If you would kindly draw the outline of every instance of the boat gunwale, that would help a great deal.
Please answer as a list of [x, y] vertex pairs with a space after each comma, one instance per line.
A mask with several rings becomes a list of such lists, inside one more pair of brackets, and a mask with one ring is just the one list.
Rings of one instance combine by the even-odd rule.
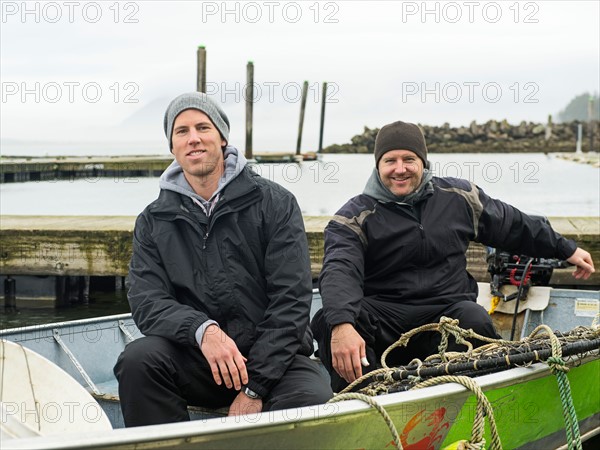
[[[240, 417], [221, 417], [187, 422], [114, 429], [110, 432], [77, 433], [10, 440], [3, 442], [3, 448], [23, 449], [28, 448], [64, 449], [79, 448], [96, 448], [106, 446], [134, 446], [152, 442], [179, 441], [186, 444], [205, 441], [233, 432], [242, 432], [238, 437], [261, 432], [270, 428], [291, 428], [316, 425], [324, 420], [338, 420], [350, 415], [369, 411], [372, 407], [359, 400], [349, 400], [343, 402], [265, 412], [252, 416], [255, 420], [249, 421]], [[428, 402], [451, 396], [461, 396], [465, 402], [472, 393], [464, 386], [454, 383], [448, 383], [421, 389], [381, 395], [373, 398], [384, 408], [400, 407], [411, 402]], [[527, 367], [517, 367], [476, 378], [483, 392], [545, 377], [550, 374], [550, 368], [546, 363], [540, 362]], [[577, 356], [570, 360], [569, 366], [581, 365], [599, 359], [598, 353], [581, 358]], [[295, 411], [294, 420], [289, 419], [289, 411]], [[331, 406], [335, 406], [335, 412], [331, 413]]]
[[8, 335], [24, 334], [26, 333], [43, 331], [48, 330], [60, 329], [70, 327], [75, 327], [83, 325], [87, 325], [96, 323], [111, 322], [132, 319], [132, 313], [123, 313], [121, 314], [81, 319], [67, 321], [57, 322], [46, 324], [32, 325], [24, 327], [17, 327], [8, 329], [0, 330], [0, 337]]

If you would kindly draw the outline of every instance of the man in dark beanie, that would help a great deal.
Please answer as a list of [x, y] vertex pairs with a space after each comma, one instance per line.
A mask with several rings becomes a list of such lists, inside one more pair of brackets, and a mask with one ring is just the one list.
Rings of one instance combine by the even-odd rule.
[[[532, 256], [564, 259], [577, 266], [573, 276], [587, 279], [595, 269], [590, 254], [554, 231], [547, 223], [530, 217], [510, 205], [491, 198], [474, 184], [466, 180], [433, 177], [429, 169], [427, 149], [423, 134], [417, 125], [398, 121], [382, 127], [377, 136], [374, 151], [376, 166], [362, 194], [351, 199], [338, 211], [325, 229], [325, 256], [319, 284], [324, 307], [315, 316], [311, 325], [319, 346], [319, 357], [330, 373], [333, 391], [338, 391], [366, 372], [379, 368], [382, 353], [404, 333], [418, 326], [439, 321], [442, 316], [458, 319], [461, 327], [488, 337], [498, 337], [487, 311], [476, 303], [478, 291], [476, 282], [467, 271], [466, 250], [471, 241]], [[406, 364], [416, 357], [422, 359], [437, 352], [441, 334], [429, 332], [412, 337], [408, 346], [391, 352], [387, 359], [388, 365]], [[465, 350], [452, 340], [448, 350]], [[475, 347], [483, 342], [473, 341]]]
[[400, 148], [413, 152], [420, 158], [425, 166], [428, 166], [427, 153], [427, 149], [424, 136], [420, 128], [415, 124], [399, 121], [386, 125], [377, 133], [374, 154], [377, 167], [381, 158], [386, 152]]
[[129, 344], [119, 358], [114, 370], [119, 382], [119, 394], [126, 427], [190, 420], [186, 406], [197, 405], [212, 408], [229, 407], [229, 415], [252, 414], [264, 411], [325, 403], [332, 395], [329, 385], [310, 356], [313, 352], [313, 338], [308, 326], [312, 294], [312, 285], [308, 247], [302, 216], [294, 196], [282, 187], [253, 173], [242, 153], [228, 143], [230, 123], [224, 111], [205, 94], [194, 92], [181, 95], [170, 103], [164, 117], [164, 128], [169, 147], [175, 159], [160, 177], [160, 195], [138, 216], [134, 232], [133, 253], [130, 265], [128, 298], [136, 325], [145, 336]]

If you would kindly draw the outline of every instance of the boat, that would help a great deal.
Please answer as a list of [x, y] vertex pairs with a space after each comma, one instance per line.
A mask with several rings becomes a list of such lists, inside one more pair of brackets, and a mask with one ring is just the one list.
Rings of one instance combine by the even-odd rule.
[[[398, 438], [404, 450], [457, 448], [476, 433], [474, 424], [484, 416], [477, 407], [483, 399], [468, 388], [455, 382], [371, 397], [373, 405], [357, 398], [320, 405], [227, 418], [227, 411], [190, 407], [191, 422], [124, 428], [119, 405], [117, 383], [112, 371], [116, 359], [127, 343], [141, 336], [130, 315], [119, 315], [5, 330], [1, 331], [0, 402], [2, 413], [0, 441], [3, 449], [131, 449], [135, 448], [212, 449], [382, 449], [398, 447]], [[498, 448], [491, 425], [491, 414], [503, 449], [537, 449], [558, 448], [572, 442], [575, 436], [567, 436], [560, 382], [547, 362], [537, 362], [471, 378], [492, 407], [486, 413], [488, 426], [481, 433], [487, 442]], [[565, 332], [577, 326], [591, 326], [600, 304], [600, 291], [575, 290], [532, 287], [527, 300], [521, 302], [516, 316], [510, 313], [514, 304], [500, 305], [492, 316], [503, 337], [510, 332], [514, 317], [519, 336], [524, 337], [542, 323], [557, 331]], [[569, 369], [566, 375], [582, 441], [600, 437], [600, 355], [597, 347], [564, 358]], [[480, 303], [489, 308], [489, 285], [480, 284]], [[321, 307], [321, 298], [315, 290], [311, 314]], [[387, 424], [381, 414], [387, 414], [394, 426]]]

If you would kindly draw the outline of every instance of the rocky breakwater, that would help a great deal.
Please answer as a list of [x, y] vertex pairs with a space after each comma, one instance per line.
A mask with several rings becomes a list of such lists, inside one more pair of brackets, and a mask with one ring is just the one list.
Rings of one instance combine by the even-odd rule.
[[[491, 120], [482, 124], [477, 124], [474, 120], [469, 126], [451, 127], [447, 122], [441, 126], [432, 126], [419, 124], [426, 138], [429, 151], [443, 153], [485, 153], [514, 152], [574, 152], [576, 148], [577, 135], [579, 122], [555, 123], [550, 122], [543, 124], [524, 121], [517, 125], [511, 125], [506, 120], [500, 121]], [[352, 137], [351, 142], [343, 144], [334, 144], [323, 149], [322, 153], [372, 153], [379, 128], [371, 129], [365, 126], [363, 133]], [[582, 123], [582, 149], [584, 153], [590, 150], [589, 130], [591, 125], [593, 136], [593, 150], [597, 151], [600, 143], [600, 129], [598, 120], [590, 123]]]

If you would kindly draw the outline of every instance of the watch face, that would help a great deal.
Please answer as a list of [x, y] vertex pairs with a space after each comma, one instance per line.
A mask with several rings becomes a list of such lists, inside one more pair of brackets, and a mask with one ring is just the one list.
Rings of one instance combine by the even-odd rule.
[[246, 387], [243, 391], [249, 398], [256, 399], [260, 399], [260, 397], [257, 393], [250, 389]]

